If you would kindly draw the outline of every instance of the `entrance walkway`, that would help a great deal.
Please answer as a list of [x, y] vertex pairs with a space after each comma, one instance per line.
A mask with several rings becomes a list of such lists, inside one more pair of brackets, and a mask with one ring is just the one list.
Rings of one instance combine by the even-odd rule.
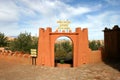
[[94, 64], [86, 65], [82, 65], [81, 67], [73, 68], [60, 68], [48, 67], [34, 66], [30, 64], [29, 63], [28, 65], [29, 61], [30, 60], [26, 59], [23, 61], [25, 62], [21, 62], [21, 60], [16, 58], [11, 58], [11, 56], [6, 56], [0, 55], [0, 80], [120, 80], [120, 72], [115, 69], [114, 69], [111, 67], [103, 63]]

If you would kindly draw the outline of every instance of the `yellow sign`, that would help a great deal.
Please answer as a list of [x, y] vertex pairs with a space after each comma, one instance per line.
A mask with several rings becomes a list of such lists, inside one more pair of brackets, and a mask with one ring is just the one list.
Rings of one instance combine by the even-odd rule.
[[31, 49], [31, 56], [33, 57], [37, 57], [37, 50], [35, 49]]
[[70, 27], [68, 26], [70, 23], [70, 21], [66, 20], [60, 21], [62, 20], [56, 22], [59, 24], [58, 30], [62, 31], [64, 30], [67, 31], [65, 30], [69, 31], [70, 29]]

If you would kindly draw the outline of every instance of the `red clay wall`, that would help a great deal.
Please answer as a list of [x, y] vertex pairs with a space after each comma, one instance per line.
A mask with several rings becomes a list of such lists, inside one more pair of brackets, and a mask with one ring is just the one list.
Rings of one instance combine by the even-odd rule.
[[90, 63], [95, 63], [102, 62], [102, 58], [101, 51], [99, 50], [95, 50], [97, 51], [91, 51], [90, 56]]
[[7, 58], [6, 59], [10, 61], [8, 62], [15, 63], [13, 62], [20, 64], [32, 64], [32, 60], [31, 59], [30, 54], [24, 54], [20, 52], [14, 52], [7, 50], [3, 50], [5, 51], [0, 52], [0, 59], [5, 58], [3, 59]]

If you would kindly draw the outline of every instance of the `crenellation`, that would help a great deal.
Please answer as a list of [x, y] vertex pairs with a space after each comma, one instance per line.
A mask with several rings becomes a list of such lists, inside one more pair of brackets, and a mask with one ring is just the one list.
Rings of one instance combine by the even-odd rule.
[[77, 27], [75, 32], [81, 32], [81, 27]]

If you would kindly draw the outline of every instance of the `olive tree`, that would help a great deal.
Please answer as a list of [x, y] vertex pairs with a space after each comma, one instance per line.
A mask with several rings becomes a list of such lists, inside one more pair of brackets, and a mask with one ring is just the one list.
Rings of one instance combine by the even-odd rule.
[[37, 49], [38, 43], [38, 38], [36, 37], [32, 37], [30, 33], [24, 32], [26, 33], [20, 33], [18, 37], [11, 42], [10, 47], [11, 50], [16, 51], [29, 52], [30, 54], [30, 49], [33, 48]]

